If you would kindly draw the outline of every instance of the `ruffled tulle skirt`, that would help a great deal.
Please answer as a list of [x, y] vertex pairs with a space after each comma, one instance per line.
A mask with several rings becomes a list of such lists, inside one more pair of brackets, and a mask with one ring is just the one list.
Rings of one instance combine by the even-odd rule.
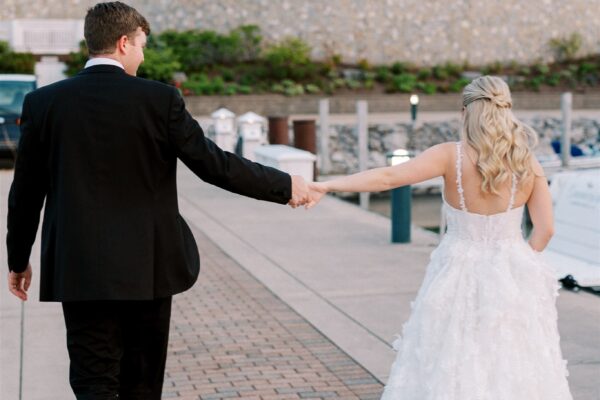
[[393, 344], [398, 352], [381, 400], [571, 400], [567, 379], [566, 363], [561, 354], [557, 324], [556, 298], [559, 286], [552, 270], [523, 240], [510, 240], [486, 243], [447, 236], [432, 254], [424, 281], [412, 306], [411, 316], [404, 326], [400, 337]]

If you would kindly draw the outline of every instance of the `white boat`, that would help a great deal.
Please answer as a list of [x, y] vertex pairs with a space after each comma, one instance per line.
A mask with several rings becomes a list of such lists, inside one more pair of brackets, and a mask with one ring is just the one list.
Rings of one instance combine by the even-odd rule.
[[553, 196], [555, 224], [555, 234], [543, 253], [543, 257], [556, 268], [558, 279], [571, 275], [580, 287], [590, 287], [600, 291], [600, 168], [584, 170], [553, 173], [550, 189]]

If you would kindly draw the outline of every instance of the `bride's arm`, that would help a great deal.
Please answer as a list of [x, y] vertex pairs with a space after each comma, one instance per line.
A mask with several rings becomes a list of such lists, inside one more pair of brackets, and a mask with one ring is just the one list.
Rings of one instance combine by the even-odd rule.
[[375, 192], [389, 190], [398, 187], [412, 184], [430, 179], [439, 176], [444, 175], [446, 166], [448, 164], [451, 151], [455, 149], [455, 144], [451, 143], [443, 143], [431, 147], [410, 161], [395, 166], [378, 168], [373, 169], [325, 182], [322, 185], [327, 192], [333, 191], [348, 192]]
[[528, 210], [533, 224], [533, 231], [529, 240], [529, 245], [538, 252], [543, 250], [550, 240], [554, 233], [553, 215], [552, 208], [552, 198], [543, 169], [537, 160], [533, 159], [534, 182], [533, 191], [527, 203]]

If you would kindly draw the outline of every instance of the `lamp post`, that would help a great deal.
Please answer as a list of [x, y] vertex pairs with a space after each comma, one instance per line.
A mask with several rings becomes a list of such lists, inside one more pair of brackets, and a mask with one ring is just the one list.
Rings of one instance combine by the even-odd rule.
[[409, 149], [414, 149], [415, 145], [414, 140], [414, 134], [415, 126], [417, 115], [419, 100], [419, 96], [416, 94], [412, 94], [409, 99], [410, 103], [411, 117], [411, 122], [409, 135], [408, 146]]
[[[391, 192], [391, 243], [409, 243], [411, 240], [411, 185], [394, 188]], [[389, 164], [393, 166], [409, 161], [413, 155], [411, 151], [404, 149], [399, 149], [387, 154]]]

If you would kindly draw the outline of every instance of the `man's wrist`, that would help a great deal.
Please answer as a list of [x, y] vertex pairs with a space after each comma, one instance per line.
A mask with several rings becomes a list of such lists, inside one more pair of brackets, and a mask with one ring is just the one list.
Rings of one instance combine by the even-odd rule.
[[27, 268], [28, 264], [27, 262], [24, 267], [21, 269], [17, 269], [9, 266], [9, 272], [15, 273], [18, 274], [25, 272]]

